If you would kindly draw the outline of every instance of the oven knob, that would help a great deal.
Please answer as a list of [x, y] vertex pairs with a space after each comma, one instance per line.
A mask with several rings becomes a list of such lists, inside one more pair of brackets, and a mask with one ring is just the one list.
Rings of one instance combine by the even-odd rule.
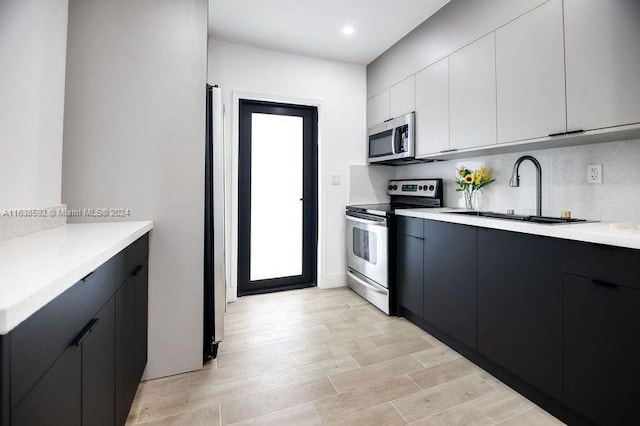
[[393, 185], [393, 190], [397, 190], [398, 186], [397, 188], [397, 185]]
[[392, 190], [393, 188], [392, 184], [391, 186], [390, 184], [388, 187], [388, 190]]
[[435, 187], [434, 185], [430, 185], [429, 188], [430, 191], [432, 191], [436, 188]]

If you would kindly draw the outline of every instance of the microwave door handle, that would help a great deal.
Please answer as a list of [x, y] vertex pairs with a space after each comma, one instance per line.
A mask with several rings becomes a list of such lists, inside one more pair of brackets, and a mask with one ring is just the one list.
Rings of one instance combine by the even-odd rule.
[[391, 144], [392, 154], [397, 154], [396, 150], [395, 137], [396, 132], [396, 128], [394, 128], [392, 129], [391, 140]]

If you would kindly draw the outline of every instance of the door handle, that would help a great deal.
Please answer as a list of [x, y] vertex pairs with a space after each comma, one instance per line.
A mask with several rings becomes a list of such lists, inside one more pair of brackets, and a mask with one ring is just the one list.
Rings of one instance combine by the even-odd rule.
[[73, 340], [70, 346], [80, 346], [83, 340], [94, 330], [97, 325], [99, 321], [99, 318], [94, 318], [89, 321], [89, 322], [83, 329]]
[[379, 294], [386, 295], [387, 293], [386, 291], [379, 289], [356, 276], [355, 274], [348, 270], [347, 274], [359, 284]]
[[386, 221], [385, 219], [377, 220], [379, 221], [365, 219], [349, 215], [346, 216], [347, 220], [366, 224], [376, 226], [381, 226], [385, 227], [386, 225]]
[[592, 283], [597, 285], [606, 287], [610, 288], [614, 288], [618, 287], [618, 285], [613, 283], [608, 282], [596, 279], [591, 279]]
[[133, 276], [137, 276], [140, 271], [143, 267], [143, 265], [137, 265], [133, 272], [130, 274]]
[[83, 277], [83, 278], [80, 280], [84, 282], [85, 281], [92, 276], [95, 272], [95, 270], [91, 272]]

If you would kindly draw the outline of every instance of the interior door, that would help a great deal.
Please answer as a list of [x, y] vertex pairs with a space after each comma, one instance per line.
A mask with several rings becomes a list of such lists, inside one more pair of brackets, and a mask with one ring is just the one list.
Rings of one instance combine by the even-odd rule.
[[238, 294], [242, 295], [313, 286], [316, 280], [317, 226], [317, 111], [316, 107], [248, 100], [240, 100], [239, 115], [239, 167]]

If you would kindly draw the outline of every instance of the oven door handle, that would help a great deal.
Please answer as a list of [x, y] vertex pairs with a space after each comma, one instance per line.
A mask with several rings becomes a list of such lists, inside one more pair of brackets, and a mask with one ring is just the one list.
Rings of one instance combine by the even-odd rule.
[[378, 220], [372, 219], [366, 219], [350, 215], [346, 215], [347, 220], [358, 222], [370, 225], [379, 226], [386, 226], [386, 219], [382, 218]]
[[357, 276], [352, 272], [351, 271], [347, 271], [348, 276], [349, 276], [361, 285], [379, 294], [386, 295], [387, 291], [382, 290], [365, 281]]

